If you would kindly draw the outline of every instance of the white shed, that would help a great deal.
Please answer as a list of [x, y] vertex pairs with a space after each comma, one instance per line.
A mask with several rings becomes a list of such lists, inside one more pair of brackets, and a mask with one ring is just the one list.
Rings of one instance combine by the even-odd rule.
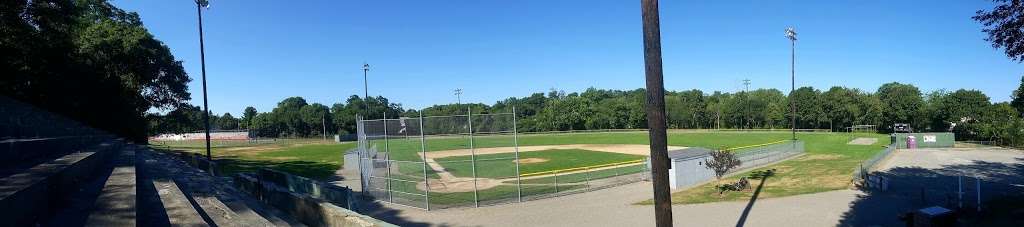
[[683, 149], [669, 151], [668, 155], [671, 162], [669, 173], [670, 187], [673, 189], [681, 189], [691, 187], [711, 180], [715, 177], [714, 172], [706, 168], [705, 161], [709, 159], [711, 150], [704, 148], [692, 147]]

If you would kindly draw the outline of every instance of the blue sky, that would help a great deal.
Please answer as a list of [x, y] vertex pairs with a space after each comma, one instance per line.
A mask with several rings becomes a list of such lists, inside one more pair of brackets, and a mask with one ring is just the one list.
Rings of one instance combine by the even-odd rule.
[[[512, 96], [523, 96], [555, 88], [571, 92], [593, 87], [608, 89], [634, 89], [644, 86], [639, 1], [609, 0], [566, 1], [537, 0], [501, 1], [326, 1], [214, 0], [204, 14], [210, 110], [237, 115], [248, 105], [262, 112], [271, 110], [280, 100], [294, 95], [329, 105], [342, 101], [350, 95], [363, 93], [361, 64], [370, 63], [369, 94], [382, 95], [409, 108], [421, 108], [440, 103], [455, 103], [452, 89], [463, 88], [462, 101], [490, 103]], [[775, 88], [789, 92], [789, 41], [782, 36], [785, 26], [795, 26], [799, 34], [796, 63], [797, 86], [813, 86], [821, 90], [838, 85], [873, 91], [882, 83], [894, 81], [916, 84], [925, 91], [965, 88], [982, 90], [995, 101], [1007, 101], [1024, 73], [1024, 65], [1013, 62], [984, 40], [980, 25], [970, 19], [976, 10], [991, 8], [992, 2], [983, 0], [890, 1], [879, 0], [843, 1], [750, 1], [661, 1], [661, 9], [665, 86], [671, 90], [738, 91], [744, 78], [751, 78], [751, 88]], [[139, 13], [148, 30], [168, 45], [194, 80], [190, 85], [194, 104], [202, 105], [196, 9], [192, 0], [112, 0], [113, 5]]]

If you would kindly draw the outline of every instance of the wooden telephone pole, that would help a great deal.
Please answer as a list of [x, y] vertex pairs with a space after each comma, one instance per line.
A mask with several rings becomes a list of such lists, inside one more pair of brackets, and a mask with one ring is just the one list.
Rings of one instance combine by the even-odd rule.
[[647, 98], [646, 111], [649, 131], [651, 166], [651, 173], [653, 184], [656, 227], [667, 227], [672, 226], [671, 204], [668, 174], [669, 161], [667, 153], [667, 128], [664, 95], [664, 90], [662, 62], [660, 39], [660, 22], [658, 0], [641, 0], [643, 29], [644, 54]]

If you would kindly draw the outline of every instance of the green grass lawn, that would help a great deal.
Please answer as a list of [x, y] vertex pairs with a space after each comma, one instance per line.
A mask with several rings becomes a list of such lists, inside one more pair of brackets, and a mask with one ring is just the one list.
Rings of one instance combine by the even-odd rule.
[[[758, 170], [777, 169], [775, 176], [768, 178], [758, 198], [780, 197], [828, 191], [848, 188], [852, 179], [852, 174], [861, 162], [884, 149], [882, 145], [887, 145], [889, 140], [887, 135], [879, 134], [848, 134], [809, 133], [797, 135], [799, 139], [805, 141], [806, 154], [800, 157], [769, 166], [750, 170]], [[672, 194], [672, 202], [678, 204], [686, 204], [743, 200], [749, 200], [754, 190], [743, 192], [728, 192], [720, 197], [714, 186], [718, 184], [735, 182], [746, 174], [741, 174], [726, 178], [719, 182], [714, 182], [678, 192]], [[847, 145], [846, 143], [854, 137], [865, 137], [878, 138], [879, 142], [872, 145]], [[758, 185], [760, 181], [752, 180], [751, 185]], [[646, 201], [642, 204], [651, 204], [651, 201]]]
[[[645, 156], [575, 149], [553, 149], [540, 151], [520, 152], [520, 159], [542, 159], [547, 161], [535, 163], [520, 163], [520, 173], [525, 174], [605, 164], [629, 161], [642, 160]], [[500, 178], [512, 178], [516, 176], [516, 167], [513, 156], [509, 154], [487, 154], [476, 156], [476, 168], [478, 177], [502, 179]], [[472, 177], [472, 167], [471, 156], [456, 156], [436, 159], [447, 171], [458, 177]]]
[[[228, 174], [243, 172], [252, 172], [259, 168], [267, 168], [279, 170], [315, 179], [328, 180], [334, 176], [336, 170], [340, 169], [343, 163], [343, 152], [355, 148], [356, 143], [336, 143], [310, 139], [294, 139], [292, 140], [280, 140], [273, 143], [250, 143], [243, 141], [232, 143], [223, 143], [219, 146], [211, 146], [211, 153], [219, 165], [223, 173]], [[186, 142], [164, 143], [152, 143], [151, 148], [205, 154], [205, 144], [200, 141], [188, 141]]]

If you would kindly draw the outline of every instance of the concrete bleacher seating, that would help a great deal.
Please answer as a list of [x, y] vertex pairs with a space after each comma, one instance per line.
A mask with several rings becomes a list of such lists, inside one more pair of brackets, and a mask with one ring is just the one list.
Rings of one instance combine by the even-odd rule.
[[[180, 156], [154, 150], [147, 146], [133, 143], [117, 137], [9, 99], [0, 97], [0, 103], [5, 107], [0, 109], [0, 165], [0, 221], [0, 226], [289, 226], [320, 225], [325, 223], [295, 219], [290, 212], [281, 211], [237, 189], [231, 181], [216, 175], [216, 163], [199, 156]], [[379, 226], [370, 221], [370, 225], [359, 226]], [[50, 121], [45, 124], [32, 121]]]

